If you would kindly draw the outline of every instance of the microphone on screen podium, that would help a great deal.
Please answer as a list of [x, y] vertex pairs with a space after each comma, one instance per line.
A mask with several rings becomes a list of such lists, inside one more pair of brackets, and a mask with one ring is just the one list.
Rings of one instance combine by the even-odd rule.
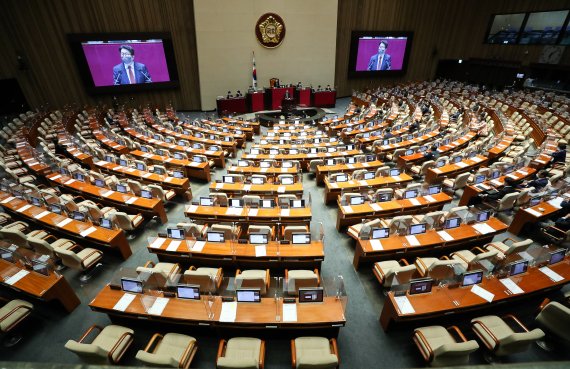
[[140, 69], [141, 74], [145, 77], [145, 83], [152, 83], [152, 81], [149, 75], [143, 72], [145, 71], [141, 70]]
[[116, 77], [115, 76], [114, 85], [118, 85], [122, 75], [122, 71], [119, 70]]

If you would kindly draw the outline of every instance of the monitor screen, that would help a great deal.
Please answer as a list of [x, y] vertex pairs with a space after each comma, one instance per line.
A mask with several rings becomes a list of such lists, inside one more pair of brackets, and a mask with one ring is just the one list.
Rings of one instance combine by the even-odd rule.
[[238, 160], [238, 167], [248, 167], [249, 165], [249, 163], [247, 161], [243, 160]]
[[268, 238], [267, 234], [263, 233], [250, 233], [249, 236], [249, 243], [252, 244], [267, 244], [268, 242]]
[[371, 239], [377, 239], [388, 238], [390, 234], [389, 232], [389, 228], [373, 228], [371, 234]]
[[477, 175], [475, 178], [474, 183], [477, 184], [481, 183], [485, 181], [486, 177], [485, 175]]
[[188, 285], [180, 284], [176, 286], [177, 292], [177, 297], [182, 299], [199, 300], [200, 300], [200, 290], [198, 285]]
[[237, 302], [261, 302], [261, 296], [260, 289], [258, 288], [240, 288], [236, 290], [236, 294]]
[[112, 163], [116, 162], [115, 161], [114, 157], [109, 155], [106, 155], [105, 157], [105, 161]]
[[335, 160], [333, 159], [326, 159], [325, 161], [325, 165], [330, 166], [334, 166], [335, 164]]
[[[349, 144], [347, 145], [346, 146], [346, 150], [348, 151], [355, 150], [355, 145], [353, 144]], [[334, 141], [331, 137], [331, 142], [335, 142]]]
[[369, 154], [367, 155], [366, 156], [366, 160], [367, 162], [371, 162], [376, 160], [376, 156], [375, 155], [371, 155]]
[[564, 260], [566, 251], [565, 249], [560, 249], [550, 253], [549, 264], [555, 264]]
[[380, 202], [384, 202], [391, 201], [392, 198], [392, 194], [390, 193], [379, 193], [377, 196], [377, 201]]
[[[193, 162], [197, 163], [201, 163], [206, 161], [207, 160], [203, 157], [199, 156], [193, 156], [192, 159]], [[180, 154], [180, 158], [182, 159], [183, 158]], [[176, 157], [176, 154], [175, 155]]]
[[298, 289], [299, 297], [299, 303], [320, 303], [324, 301], [324, 291], [322, 287], [317, 287], [305, 288], [303, 287]]
[[410, 149], [406, 151], [404, 155], [407, 156], [414, 154], [414, 150], [412, 149]]
[[488, 210], [486, 211], [484, 211], [477, 213], [476, 217], [476, 221], [479, 222], [483, 222], [489, 220], [491, 212]]
[[305, 206], [305, 200], [303, 199], [298, 199], [296, 200], [291, 200], [290, 203], [290, 207], [293, 208], [304, 208]]
[[42, 200], [36, 197], [32, 196], [31, 195], [30, 200], [32, 204], [33, 205], [38, 207], [42, 206]]
[[292, 168], [293, 166], [293, 162], [289, 161], [283, 161], [282, 164], [282, 168]]
[[335, 179], [336, 182], [344, 182], [348, 181], [348, 176], [345, 174], [340, 174], [336, 176]]
[[124, 159], [119, 159], [119, 165], [122, 166], [128, 166], [128, 161]]
[[459, 227], [461, 223], [461, 218], [457, 217], [453, 217], [455, 218], [450, 218], [445, 221], [444, 226], [445, 229], [450, 229]]
[[147, 147], [143, 145], [142, 147], [141, 145], [141, 151], [146, 153], [147, 152], [149, 151], [148, 147]]
[[528, 268], [529, 262], [528, 260], [523, 260], [521, 261], [515, 262], [510, 265], [509, 274], [511, 276], [513, 276], [524, 273], [526, 272]]
[[100, 187], [105, 187], [105, 185], [106, 185], [104, 180], [100, 179], [95, 179], [95, 183], [94, 181], [95, 186]]
[[100, 221], [100, 226], [107, 229], [113, 229], [113, 225], [110, 219], [102, 218], [100, 218], [99, 223]]
[[279, 150], [277, 149], [270, 149], [269, 152], [270, 155], [277, 155], [279, 154]]
[[403, 198], [406, 199], [414, 198], [418, 196], [418, 191], [414, 189], [412, 190], [408, 190], [404, 192], [404, 194]]
[[117, 184], [116, 187], [117, 191], [121, 193], [125, 193], [129, 192], [127, 190], [127, 186], [123, 184]]
[[483, 278], [483, 271], [474, 271], [472, 272], [464, 273], [463, 275], [462, 282], [462, 286], [469, 286], [481, 283]]
[[141, 197], [149, 199], [152, 199], [153, 197], [151, 191], [143, 189], [141, 191]]
[[391, 169], [390, 172], [390, 176], [398, 176], [400, 175], [400, 171], [397, 169]]
[[169, 33], [105, 33], [103, 34], [70, 34], [68, 37], [72, 51], [77, 63], [85, 86], [90, 93], [112, 93], [178, 87], [178, 76], [171, 38]]
[[533, 207], [537, 205], [541, 202], [541, 196], [536, 196], [538, 197], [532, 197], [529, 202], [529, 207]]
[[290, 185], [294, 184], [294, 178], [292, 177], [282, 177], [281, 180], [281, 184], [284, 185]]
[[[173, 155], [174, 159], [178, 160], [182, 160], [185, 158], [179, 153], [174, 153]], [[158, 149], [157, 152], [158, 154]]]
[[229, 207], [238, 208], [243, 208], [243, 199], [235, 199], [231, 198], [230, 200], [229, 198]]
[[271, 199], [262, 199], [261, 202], [261, 207], [264, 208], [274, 208], [275, 206], [275, 200]]
[[85, 213], [78, 211], [73, 211], [72, 213], [72, 217], [74, 220], [81, 221], [85, 221], [86, 217]]
[[234, 177], [232, 176], [223, 176], [223, 183], [233, 184], [234, 182]]
[[352, 157], [347, 157], [346, 159], [346, 163], [348, 164], [352, 164], [356, 163], [356, 158]]
[[153, 173], [160, 175], [164, 175], [166, 174], [164, 169], [159, 167], [155, 166], [153, 171], [155, 172]]
[[365, 172], [364, 175], [364, 180], [369, 180], [375, 178], [375, 173], [373, 172]]
[[208, 231], [207, 234], [207, 241], [210, 242], [225, 242], [224, 233], [222, 232]]
[[214, 201], [212, 198], [208, 197], [200, 197], [199, 204], [201, 206], [212, 206], [214, 205]]
[[433, 279], [429, 278], [424, 278], [426, 279], [420, 279], [412, 280], [410, 281], [409, 292], [410, 295], [414, 295], [418, 294], [427, 293], [431, 292], [433, 283]]
[[58, 204], [51, 204], [50, 207], [50, 211], [56, 214], [62, 214], [62, 206]]
[[409, 229], [409, 234], [412, 235], [420, 234], [425, 233], [427, 228], [427, 224], [426, 223], [422, 223], [420, 224], [415, 224], [410, 226]]
[[0, 248], [0, 259], [10, 262], [14, 262], [14, 259], [13, 252], [14, 251], [3, 248]]
[[365, 200], [364, 196], [351, 196], [350, 199], [349, 204], [352, 205], [360, 205], [364, 203], [365, 201]]
[[293, 234], [292, 235], [292, 244], [310, 244], [311, 242], [311, 237], [310, 233], [295, 233]]
[[263, 177], [251, 177], [251, 183], [254, 184], [259, 185], [264, 184], [265, 180], [265, 178]]
[[136, 163], [136, 169], [140, 171], [145, 171], [146, 169], [145, 165], [142, 163]]
[[464, 159], [460, 156], [457, 156], [453, 158], [452, 162], [455, 163], [461, 162]]
[[127, 278], [121, 278], [121, 289], [126, 292], [137, 293], [142, 293], [143, 291], [143, 282], [139, 280], [135, 279]]
[[32, 261], [32, 265], [33, 271], [34, 271], [43, 275], [48, 276], [49, 276], [49, 269], [47, 264], [34, 260]]
[[493, 171], [491, 174], [491, 179], [497, 179], [500, 175], [500, 171]]
[[260, 167], [263, 168], [267, 168], [271, 167], [272, 163], [268, 161], [261, 161], [259, 164]]
[[85, 181], [85, 177], [82, 173], [78, 172], [74, 173], [74, 179], [84, 182]]
[[439, 168], [445, 165], [445, 161], [441, 160], [442, 161], [437, 161], [435, 165], [436, 168]]
[[512, 44], [516, 43], [521, 27], [525, 17], [525, 13], [518, 13], [514, 14], [499, 14], [494, 16], [490, 28], [486, 37], [486, 42], [492, 44]]
[[167, 228], [167, 237], [170, 238], [181, 240], [185, 238], [185, 233], [183, 229], [175, 228]]
[[437, 194], [441, 192], [441, 186], [437, 186], [437, 185], [435, 186], [429, 186], [428, 189], [428, 195], [432, 195]]

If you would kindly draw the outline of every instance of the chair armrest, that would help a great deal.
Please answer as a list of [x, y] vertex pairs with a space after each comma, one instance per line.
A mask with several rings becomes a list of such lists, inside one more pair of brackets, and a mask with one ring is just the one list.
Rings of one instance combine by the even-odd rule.
[[468, 264], [469, 264], [469, 261], [466, 259], [461, 255], [456, 252], [455, 252], [450, 255], [452, 256], [456, 256], [463, 261]]
[[292, 368], [292, 369], [296, 369], [296, 351], [295, 340], [293, 339], [292, 338], [290, 342], [291, 348]]
[[[158, 333], [155, 333], [147, 345], [144, 349], [145, 352], [151, 352], [151, 348], [157, 340], [162, 340], [164, 336]], [[156, 348], [156, 347], [152, 350], [153, 353]]]
[[188, 269], [188, 271], [192, 271], [196, 270], [196, 267], [194, 266], [190, 266]]
[[88, 336], [92, 331], [97, 330], [100, 332], [102, 331], [102, 328], [100, 326], [96, 325], [92, 325], [83, 335], [78, 341], [79, 343], [83, 343], [83, 342]]
[[319, 272], [317, 268], [316, 269], [315, 267], [314, 272], [317, 276], [317, 281], [319, 287], [321, 284], [321, 278]]
[[146, 268], [153, 268], [155, 265], [153, 261], [149, 260], [150, 261], [147, 261], [143, 267]]
[[[432, 361], [434, 356], [434, 352], [430, 345], [428, 341], [425, 337], [422, 332], [417, 330], [414, 334], [414, 340], [426, 362], [430, 362]], [[427, 352], [426, 352], [422, 349], [424, 345], [427, 350]], [[421, 344], [417, 342], [421, 340]]]
[[[1, 317], [0, 318], [0, 322], [4, 321], [6, 319], [10, 316], [15, 313], [19, 310], [22, 309], [30, 311], [32, 310], [32, 308], [27, 306], [22, 305], [14, 307], [10, 312], [9, 312], [5, 315]], [[26, 317], [29, 313], [29, 312], [18, 320], [12, 323], [10, 326], [6, 327], [5, 331], [8, 331]]]
[[221, 339], [219, 345], [217, 354], [217, 358], [223, 357], [225, 354], [226, 343], [227, 343], [225, 339]]
[[[423, 258], [417, 258], [415, 262], [415, 263], [418, 267], [418, 270], [422, 276], [425, 276], [425, 274], [428, 270], [428, 268], [422, 259]], [[419, 264], [421, 265], [418, 265]]]
[[59, 240], [58, 238], [51, 234], [49, 234], [43, 238], [45, 239], [43, 240], [47, 240], [45, 241], [52, 239], [55, 241]]
[[489, 350], [498, 349], [500, 343], [498, 339], [488, 327], [482, 322], [478, 320], [474, 320], [476, 321], [473, 321], [473, 326], [477, 325], [480, 326], [493, 341], [494, 342], [494, 346], [490, 346], [490, 345], [482, 336], [477, 330], [473, 329], [476, 335], [482, 340], [485, 345]]
[[84, 264], [86, 260], [90, 258], [92, 255], [97, 254], [102, 255], [102, 252], [99, 250], [94, 250], [88, 254], [82, 261], [81, 259], [81, 264], [84, 269], [87, 269], [87, 266]]
[[508, 314], [504, 316], [503, 315], [503, 319], [510, 319], [516, 323], [524, 332], [529, 332], [528, 328], [517, 318], [513, 315], [512, 314]]
[[330, 342], [330, 346], [331, 350], [332, 353], [339, 358], [339, 364], [340, 366], [340, 360], [338, 352], [338, 348], [336, 339], [335, 338], [331, 338], [329, 342]]
[[[269, 291], [270, 285], [270, 270], [268, 269], [266, 269], [266, 276], [265, 278], [266, 290]], [[264, 342], [263, 340], [262, 342]]]
[[178, 366], [180, 368], [188, 368], [197, 350], [197, 348], [196, 341], [193, 341], [188, 344], [179, 361]]
[[455, 332], [458, 336], [463, 342], [467, 342], [467, 340], [463, 334], [457, 326], [451, 326], [447, 328], [447, 329], [450, 333]]
[[474, 251], [477, 251], [479, 253], [483, 253], [486, 251], [481, 248], [482, 247], [477, 246], [471, 249]]
[[398, 261], [401, 264], [399, 265], [405, 266], [409, 266], [409, 262], [405, 259], [403, 258]]
[[502, 242], [506, 244], [507, 241], [512, 241], [514, 243], [518, 242], [512, 238], [508, 237], [509, 238], [505, 238]]
[[451, 259], [447, 256], [445, 255], [441, 257], [440, 260], [449, 260]]
[[264, 369], [265, 350], [265, 340], [261, 340], [260, 350], [259, 361], [259, 367], [260, 369]]
[[111, 349], [108, 354], [108, 358], [109, 362], [114, 363], [116, 364], [120, 359], [124, 353], [129, 347], [130, 346], [129, 344], [125, 345], [122, 352], [119, 355], [116, 362], [113, 358], [113, 356], [115, 352], [120, 346], [125, 339], [129, 339], [131, 342], [133, 339], [133, 334], [129, 332], [125, 332], [119, 339]]

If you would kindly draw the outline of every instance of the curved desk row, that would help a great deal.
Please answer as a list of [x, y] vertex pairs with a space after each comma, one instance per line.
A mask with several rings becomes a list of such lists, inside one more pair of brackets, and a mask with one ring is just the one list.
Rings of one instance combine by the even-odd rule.
[[329, 174], [342, 172], [347, 173], [351, 173], [357, 170], [363, 169], [370, 170], [374, 170], [385, 165], [385, 163], [379, 160], [375, 160], [370, 162], [359, 162], [352, 164], [321, 165], [318, 165], [316, 171], [316, 177], [315, 177], [317, 185], [323, 184], [325, 179]]
[[229, 183], [211, 183], [209, 187], [211, 192], [224, 192], [233, 195], [243, 195], [252, 194], [257, 195], [264, 194], [271, 195], [286, 194], [303, 195], [303, 186], [302, 182], [297, 182], [290, 185], [283, 185], [270, 183], [260, 184]]
[[446, 178], [452, 178], [457, 176], [462, 173], [468, 172], [482, 166], [486, 166], [488, 162], [488, 158], [482, 155], [478, 155], [470, 159], [465, 159], [460, 162], [452, 164], [448, 164], [443, 166], [439, 168], [428, 168], [426, 175], [426, 179], [425, 179], [427, 183], [437, 183], [441, 182]]
[[344, 192], [359, 192], [366, 189], [376, 189], [401, 185], [412, 181], [412, 177], [405, 173], [402, 173], [398, 176], [377, 177], [367, 180], [351, 180], [344, 182], [329, 182], [328, 177], [324, 179], [325, 187], [324, 201], [326, 205], [334, 201]]
[[187, 178], [198, 178], [209, 182], [211, 178], [210, 167], [208, 162], [204, 162], [198, 163], [190, 160], [182, 159], [177, 159], [152, 153], [147, 153], [140, 150], [135, 150], [128, 153], [139, 160], [145, 160], [149, 161], [153, 164], [166, 165], [167, 167], [181, 168], [184, 172]]
[[236, 208], [216, 206], [210, 206], [190, 205], [185, 208], [185, 216], [194, 220], [201, 220], [207, 222], [230, 222], [260, 224], [273, 224], [277, 222], [283, 224], [302, 224], [309, 225], [312, 216], [310, 207], [285, 209], [277, 208]]

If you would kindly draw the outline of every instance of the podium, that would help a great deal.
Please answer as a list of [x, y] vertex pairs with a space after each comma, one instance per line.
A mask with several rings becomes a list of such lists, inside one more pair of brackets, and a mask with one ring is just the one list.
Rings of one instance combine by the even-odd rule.
[[296, 102], [299, 106], [303, 106], [307, 107], [311, 105], [311, 90], [308, 86], [304, 88], [296, 89], [295, 92], [295, 98]]
[[312, 105], [316, 107], [324, 107], [331, 108], [335, 107], [336, 103], [336, 90], [331, 90], [333, 91], [317, 91], [313, 93], [313, 103]]
[[217, 106], [218, 116], [222, 116], [231, 114], [235, 115], [236, 114], [243, 114], [247, 112], [246, 105], [246, 97], [237, 97], [235, 98], [225, 98], [217, 99], [216, 102]]
[[277, 88], [265, 88], [265, 108], [268, 110], [278, 110], [284, 97], [286, 92], [288, 91], [290, 96], [294, 96], [294, 87], [281, 87]]
[[248, 92], [247, 95], [247, 107], [249, 112], [255, 112], [264, 110], [264, 97], [265, 95], [263, 91], [258, 91], [254, 92]]

